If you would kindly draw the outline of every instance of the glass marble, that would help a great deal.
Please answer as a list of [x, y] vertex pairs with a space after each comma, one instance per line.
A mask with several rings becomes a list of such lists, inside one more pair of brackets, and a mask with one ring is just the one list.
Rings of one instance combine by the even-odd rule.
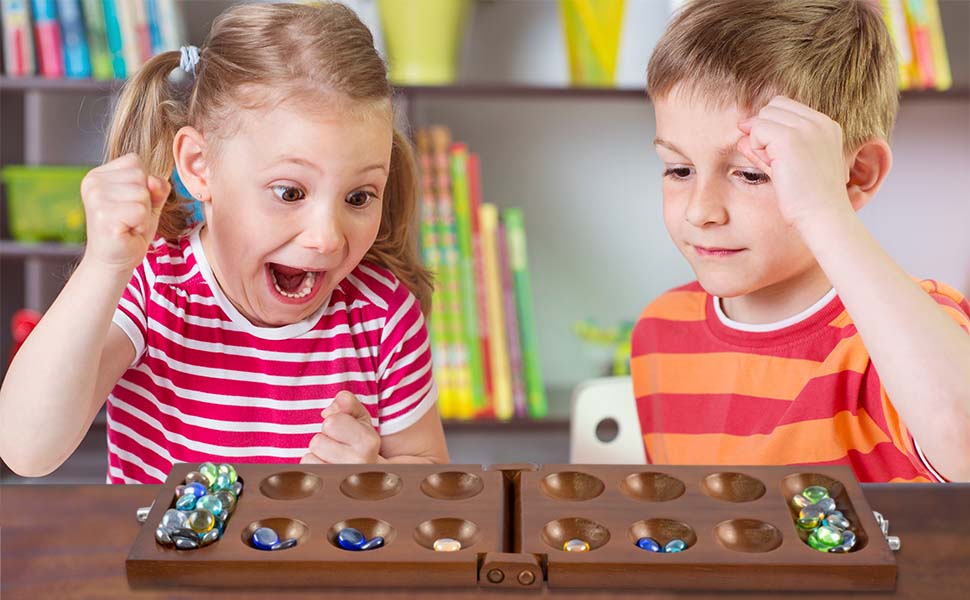
[[273, 546], [280, 542], [279, 537], [276, 531], [267, 527], [262, 527], [257, 529], [253, 532], [252, 539], [253, 545], [257, 548], [263, 550], [271, 550]]
[[831, 513], [836, 510], [836, 504], [834, 498], [828, 497], [820, 500], [814, 505], [824, 511], [826, 515]]
[[183, 484], [184, 485], [180, 485], [176, 486], [175, 490], [175, 494], [176, 498], [181, 497], [186, 492], [187, 486]]
[[170, 531], [181, 528], [187, 527], [187, 513], [184, 512], [177, 509], [169, 509], [164, 513], [159, 526]]
[[188, 524], [191, 529], [198, 533], [205, 533], [213, 529], [215, 522], [215, 518], [213, 514], [207, 510], [195, 510], [188, 514]]
[[348, 550], [359, 550], [366, 540], [362, 532], [354, 528], [347, 527], [343, 529], [338, 533], [337, 538], [338, 545], [342, 548]]
[[290, 539], [283, 540], [279, 542], [272, 547], [272, 550], [284, 550], [293, 547], [297, 544], [297, 540], [294, 538], [288, 538]]
[[823, 525], [816, 529], [814, 533], [819, 541], [824, 545], [828, 547], [832, 547], [842, 543], [842, 532], [839, 530], [833, 527]]
[[567, 552], [586, 552], [590, 550], [590, 546], [585, 540], [577, 539], [571, 539], [566, 541], [563, 545], [563, 550]]
[[800, 510], [799, 515], [799, 519], [814, 519], [819, 520], [823, 519], [826, 515], [824, 511], [816, 505], [811, 505]]
[[205, 487], [208, 487], [210, 483], [203, 474], [197, 471], [191, 471], [186, 474], [185, 481], [186, 484], [196, 483], [196, 482], [201, 484]]
[[232, 465], [223, 463], [218, 466], [218, 474], [224, 474], [228, 476], [230, 481], [230, 485], [236, 483], [238, 477], [235, 469]]
[[155, 532], [155, 536], [156, 542], [164, 546], [168, 546], [169, 547], [174, 545], [174, 540], [172, 540], [171, 536], [169, 531], [162, 527], [158, 527]]
[[829, 546], [825, 546], [818, 538], [815, 531], [812, 531], [809, 535], [807, 539], [808, 545], [814, 549], [824, 552], [828, 552]]
[[185, 493], [190, 493], [198, 498], [203, 496], [207, 494], [207, 490], [206, 486], [199, 482], [193, 482], [193, 483], [186, 485]]
[[199, 547], [199, 541], [196, 539], [187, 538], [183, 537], [174, 538], [176, 548], [180, 550], [190, 550], [195, 549]]
[[636, 545], [641, 549], [653, 552], [663, 552], [663, 549], [657, 541], [652, 538], [648, 537], [643, 537], [637, 540]]
[[814, 516], [806, 518], [799, 518], [797, 521], [797, 526], [801, 529], [810, 531], [813, 530], [819, 526], [821, 522], [817, 517]]
[[850, 548], [854, 547], [857, 539], [856, 535], [852, 530], [846, 530], [842, 531], [841, 542], [842, 545], [846, 545]]
[[209, 483], [214, 482], [218, 474], [218, 468], [214, 463], [210, 462], [205, 462], [200, 465], [197, 471], [207, 478]]
[[177, 499], [176, 504], [176, 509], [183, 511], [189, 511], [194, 510], [196, 504], [198, 499], [195, 495], [191, 494], [187, 494]]
[[823, 524], [840, 529], [848, 529], [851, 525], [849, 521], [844, 517], [830, 514], [823, 520]]
[[243, 483], [238, 480], [232, 485], [231, 490], [237, 498], [242, 494], [243, 488]]
[[360, 550], [363, 551], [371, 550], [383, 547], [385, 541], [383, 537], [378, 536], [368, 540], [362, 545], [360, 546]]
[[795, 507], [801, 509], [813, 503], [804, 496], [800, 494], [796, 494], [792, 500], [792, 505]]
[[802, 495], [812, 503], [816, 503], [822, 499], [829, 496], [828, 490], [822, 486], [811, 486], [803, 489]]
[[674, 539], [665, 544], [664, 549], [664, 553], [674, 553], [684, 551], [687, 547], [686, 542], [680, 539]]
[[212, 494], [221, 500], [224, 509], [231, 513], [235, 508], [237, 500], [236, 495], [230, 490], [218, 490]]
[[433, 542], [433, 549], [438, 552], [452, 552], [461, 550], [461, 545], [460, 541], [450, 538], [439, 538]]
[[221, 533], [217, 529], [213, 529], [200, 535], [199, 540], [201, 546], [206, 546], [211, 544], [218, 540], [221, 536]]
[[232, 483], [230, 480], [229, 475], [224, 473], [220, 473], [211, 487], [214, 491], [228, 489], [232, 489]]
[[217, 515], [221, 513], [223, 509], [222, 501], [214, 495], [208, 494], [198, 499], [196, 506], [196, 510], [206, 510], [215, 515]]

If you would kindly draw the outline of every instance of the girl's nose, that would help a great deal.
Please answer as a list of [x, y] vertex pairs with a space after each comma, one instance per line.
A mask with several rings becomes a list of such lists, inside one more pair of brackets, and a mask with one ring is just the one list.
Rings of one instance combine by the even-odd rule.
[[305, 224], [299, 240], [303, 246], [320, 254], [329, 255], [339, 253], [345, 245], [346, 241], [339, 220], [332, 215], [318, 215], [313, 216], [311, 221]]

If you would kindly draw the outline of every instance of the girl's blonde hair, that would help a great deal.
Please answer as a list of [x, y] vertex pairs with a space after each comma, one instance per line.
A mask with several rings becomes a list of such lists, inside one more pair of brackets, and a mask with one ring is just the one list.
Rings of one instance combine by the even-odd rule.
[[[377, 105], [391, 100], [393, 90], [388, 81], [385, 64], [376, 51], [370, 31], [351, 10], [339, 3], [241, 5], [227, 10], [216, 19], [202, 49], [194, 83], [183, 86], [169, 84], [168, 76], [180, 66], [180, 52], [166, 52], [153, 57], [136, 72], [122, 90], [109, 130], [105, 161], [130, 153], [138, 154], [150, 174], [169, 179], [175, 166], [172, 147], [175, 134], [182, 126], [193, 126], [208, 135], [216, 136], [234, 123], [232, 117], [237, 107], [253, 107], [251, 90], [272, 91], [258, 107], [288, 97], [329, 100], [351, 106]], [[409, 140], [395, 129], [379, 234], [365, 258], [389, 269], [419, 299], [423, 311], [428, 314], [432, 288], [431, 276], [419, 261], [416, 239], [417, 181], [413, 154]], [[164, 205], [157, 234], [173, 241], [187, 233], [192, 209], [189, 202], [172, 192]]]
[[655, 48], [648, 65], [647, 92], [654, 101], [664, 98], [680, 83], [687, 92], [713, 106], [735, 105], [752, 112], [761, 108], [775, 95], [785, 95], [823, 113], [841, 125], [845, 149], [853, 149], [873, 137], [889, 140], [898, 109], [898, 70], [894, 45], [880, 13], [879, 3], [868, 0], [691, 0], [676, 14]]

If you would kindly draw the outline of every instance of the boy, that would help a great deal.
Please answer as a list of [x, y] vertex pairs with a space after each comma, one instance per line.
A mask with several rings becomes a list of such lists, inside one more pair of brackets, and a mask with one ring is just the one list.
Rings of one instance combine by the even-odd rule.
[[639, 415], [649, 462], [679, 464], [850, 464], [860, 481], [968, 481], [970, 470], [970, 303], [953, 289], [933, 281], [916, 281], [903, 272], [866, 231], [855, 213], [876, 195], [892, 164], [888, 141], [898, 107], [895, 54], [876, 2], [864, 0], [701, 0], [688, 3], [670, 24], [648, 63], [648, 93], [655, 106], [658, 154], [664, 164], [663, 209], [666, 228], [698, 277], [696, 282], [665, 293], [645, 309], [632, 335], [632, 371]]

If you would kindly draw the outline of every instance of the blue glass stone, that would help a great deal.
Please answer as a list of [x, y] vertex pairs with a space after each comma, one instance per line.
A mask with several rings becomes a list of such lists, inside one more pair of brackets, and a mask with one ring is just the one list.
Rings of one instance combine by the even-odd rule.
[[226, 520], [217, 516], [213, 530], [218, 530], [220, 538], [224, 534], [226, 525]]
[[257, 548], [263, 550], [272, 550], [274, 545], [280, 542], [279, 537], [276, 531], [267, 527], [262, 527], [255, 530], [252, 536], [253, 545]]
[[297, 544], [297, 540], [294, 538], [288, 538], [290, 539], [283, 540], [279, 542], [272, 547], [272, 550], [284, 550], [292, 547]]
[[674, 553], [683, 551], [687, 548], [687, 544], [682, 540], [678, 539], [674, 539], [667, 543], [664, 547], [664, 552], [669, 553]]
[[197, 497], [197, 498], [206, 495], [208, 489], [202, 483], [194, 482], [185, 486], [185, 494], [191, 494]]
[[231, 490], [237, 498], [242, 494], [243, 489], [243, 485], [242, 481], [237, 480], [234, 484], [232, 484]]
[[364, 551], [375, 549], [383, 547], [385, 541], [383, 537], [378, 536], [366, 541], [360, 546], [359, 550]]
[[350, 527], [342, 529], [338, 534], [337, 541], [339, 546], [344, 549], [349, 550], [360, 550], [361, 546], [365, 543], [365, 536], [358, 530]]
[[176, 500], [176, 509], [183, 511], [189, 511], [194, 510], [198, 499], [195, 495], [191, 494], [186, 494]]
[[816, 504], [817, 507], [824, 511], [827, 516], [836, 510], [836, 505], [835, 500], [830, 497], [826, 497], [818, 501]]
[[221, 499], [211, 494], [208, 494], [198, 499], [196, 506], [196, 510], [206, 510], [215, 515], [219, 515], [223, 510], [223, 505]]
[[643, 537], [637, 540], [636, 545], [640, 548], [652, 552], [663, 552], [663, 549], [657, 541], [652, 538], [648, 537]]
[[213, 491], [227, 489], [231, 490], [233, 485], [228, 474], [220, 473], [217, 477], [215, 481], [211, 486]]

